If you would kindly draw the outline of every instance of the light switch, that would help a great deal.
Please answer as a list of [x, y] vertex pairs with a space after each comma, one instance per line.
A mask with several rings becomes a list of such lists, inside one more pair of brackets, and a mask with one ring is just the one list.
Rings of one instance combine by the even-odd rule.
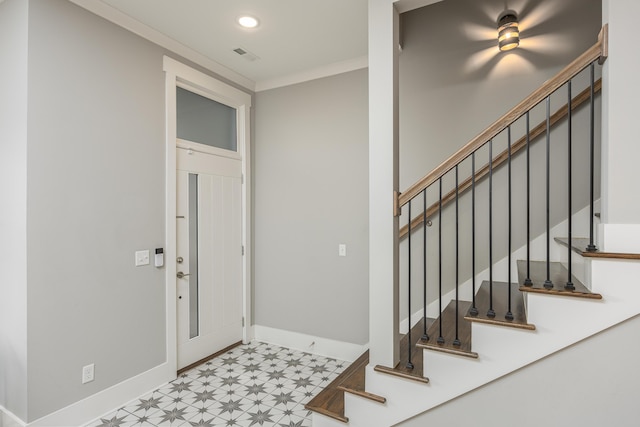
[[339, 244], [339, 252], [338, 250], [339, 256], [346, 257], [346, 244]]
[[148, 265], [150, 262], [149, 254], [149, 250], [145, 250], [141, 251], [136, 251], [135, 254], [135, 265], [137, 266], [141, 266]]

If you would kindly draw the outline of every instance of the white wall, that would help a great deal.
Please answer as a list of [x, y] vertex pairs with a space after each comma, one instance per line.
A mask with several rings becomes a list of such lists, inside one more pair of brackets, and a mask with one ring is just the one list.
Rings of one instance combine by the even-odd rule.
[[0, 218], [0, 270], [3, 276], [0, 282], [0, 406], [23, 419], [27, 417], [27, 367], [26, 363], [27, 341], [27, 226], [26, 222], [27, 200], [27, 59], [28, 4], [20, 0], [10, 0], [0, 3], [0, 94], [0, 187], [0, 199], [2, 203]]
[[[367, 70], [359, 70], [343, 74], [276, 89], [258, 92], [255, 99], [255, 145], [254, 150], [255, 216], [255, 321], [258, 325], [356, 344], [365, 344], [368, 340], [368, 276], [367, 107]], [[347, 257], [338, 257], [338, 246], [341, 242], [347, 245]]]
[[399, 357], [398, 336], [398, 295], [399, 281], [398, 220], [392, 200], [399, 190], [399, 184], [398, 75], [399, 15], [391, 1], [369, 0], [369, 178], [369, 244], [369, 290], [370, 312], [369, 326], [370, 344], [370, 363], [395, 366]]
[[634, 18], [640, 11], [640, 3], [632, 0], [613, 1], [603, 0], [603, 21], [609, 23], [609, 57], [604, 66], [605, 79], [603, 108], [606, 125], [603, 130], [603, 157], [602, 161], [603, 175], [603, 213], [604, 249], [613, 252], [640, 252], [640, 199], [629, 196], [637, 194], [636, 162], [640, 155], [640, 147], [637, 142], [636, 110], [635, 101], [640, 95], [640, 86], [637, 82], [636, 75], [640, 65], [640, 58], [633, 53], [637, 47], [637, 35], [629, 29], [634, 27]]
[[640, 342], [633, 339], [640, 327], [640, 317], [635, 317], [489, 384], [397, 425], [404, 427], [440, 426], [489, 425], [503, 426], [515, 423], [524, 427], [546, 425], [596, 426], [605, 425], [627, 426], [638, 425], [640, 418], [637, 403], [640, 396], [637, 385], [640, 380], [640, 370], [635, 369]]

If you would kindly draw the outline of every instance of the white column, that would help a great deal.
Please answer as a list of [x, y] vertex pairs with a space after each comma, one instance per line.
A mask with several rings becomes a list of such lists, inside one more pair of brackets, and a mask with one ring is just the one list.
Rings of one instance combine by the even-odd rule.
[[398, 220], [393, 213], [393, 195], [399, 185], [398, 162], [398, 37], [399, 16], [390, 0], [369, 0], [369, 249], [370, 310], [369, 315], [370, 364], [394, 367], [399, 359], [398, 334], [398, 280]]
[[[26, 422], [28, 417], [27, 325], [27, 176], [28, 96], [28, 40], [29, 2], [21, 0], [0, 1], [0, 62], [3, 66], [0, 75], [0, 198], [2, 205], [0, 217], [0, 269], [2, 276], [0, 283], [0, 406], [10, 412], [16, 417]], [[11, 419], [0, 410], [0, 424]]]
[[637, 101], [640, 97], [640, 81], [637, 76], [640, 71], [640, 58], [637, 54], [639, 38], [635, 29], [636, 17], [640, 15], [640, 3], [636, 0], [603, 0], [603, 23], [609, 23], [609, 57], [605, 63], [603, 71], [603, 92], [602, 105], [603, 113], [602, 136], [602, 228], [600, 233], [599, 249], [614, 252], [640, 252], [640, 198], [638, 192], [637, 164], [640, 159], [640, 143], [637, 136]]

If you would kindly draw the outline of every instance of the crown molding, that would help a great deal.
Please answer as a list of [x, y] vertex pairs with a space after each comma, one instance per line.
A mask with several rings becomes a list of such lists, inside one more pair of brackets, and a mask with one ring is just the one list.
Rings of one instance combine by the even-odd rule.
[[264, 91], [277, 88], [305, 82], [361, 69], [368, 67], [368, 56], [364, 56], [334, 63], [297, 73], [292, 74], [285, 76], [256, 82], [255, 89], [256, 92]]
[[251, 91], [255, 90], [255, 82], [175, 40], [131, 17], [127, 15], [115, 8], [99, 0], [68, 0], [71, 2], [129, 31], [193, 62], [220, 76], [225, 78]]
[[398, 13], [402, 13], [406, 12], [426, 6], [443, 1], [441, 0], [396, 0], [398, 1], [393, 0]]

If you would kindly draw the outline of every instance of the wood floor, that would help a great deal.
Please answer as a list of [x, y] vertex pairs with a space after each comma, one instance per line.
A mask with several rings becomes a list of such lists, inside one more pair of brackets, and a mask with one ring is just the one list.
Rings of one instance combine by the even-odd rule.
[[[394, 368], [378, 365], [374, 368], [376, 371], [420, 382], [427, 383], [429, 382], [428, 378], [424, 377], [422, 349], [416, 345], [421, 339], [424, 333], [424, 319], [421, 319], [411, 330], [411, 345], [409, 345], [409, 335], [404, 335], [400, 342], [400, 361]], [[407, 364], [409, 349], [411, 350], [411, 360], [414, 368], [409, 368]], [[429, 328], [433, 320], [427, 318], [427, 328]]]
[[[573, 251], [586, 258], [600, 258], [619, 259], [640, 260], [640, 254], [634, 253], [622, 253], [606, 252], [598, 250], [592, 251], [588, 251], [587, 248], [590, 242], [588, 238], [571, 238], [571, 246]], [[554, 240], [565, 247], [569, 245], [569, 238], [555, 238]]]
[[[549, 289], [545, 288], [544, 284], [547, 278], [547, 263], [543, 261], [531, 261], [529, 266], [531, 279], [533, 283], [532, 287], [521, 285], [519, 289], [523, 292], [529, 292], [594, 299], [602, 299], [601, 295], [597, 293], [593, 293], [573, 275], [571, 280], [576, 290], [569, 290], [565, 288], [568, 278], [568, 271], [560, 262], [553, 262], [549, 263], [549, 277], [553, 286]], [[518, 260], [517, 264], [518, 266], [519, 283], [523, 283], [526, 277], [527, 263], [525, 260]]]
[[[535, 329], [534, 325], [528, 323], [525, 310], [524, 296], [519, 290], [519, 285], [516, 283], [507, 284], [506, 282], [493, 282], [492, 290], [488, 281], [484, 281], [478, 290], [475, 297], [477, 313], [475, 316], [470, 308], [465, 316], [465, 320], [531, 330]], [[511, 288], [511, 312], [513, 316], [513, 320], [507, 319], [509, 297], [508, 290], [509, 285]], [[496, 315], [492, 317], [487, 314], [491, 306]], [[492, 293], [492, 303], [490, 303], [490, 297]]]
[[382, 403], [386, 402], [385, 398], [365, 391], [365, 371], [369, 361], [369, 351], [367, 350], [340, 375], [321, 392], [305, 405], [306, 409], [317, 412], [346, 423], [348, 420], [344, 413], [344, 393], [348, 392]]
[[418, 342], [417, 347], [437, 351], [468, 357], [477, 358], [479, 355], [471, 350], [471, 323], [465, 320], [464, 316], [471, 307], [471, 302], [463, 301], [458, 301], [457, 314], [456, 311], [456, 301], [451, 301], [443, 311], [438, 319], [429, 327], [428, 332], [429, 339]]

